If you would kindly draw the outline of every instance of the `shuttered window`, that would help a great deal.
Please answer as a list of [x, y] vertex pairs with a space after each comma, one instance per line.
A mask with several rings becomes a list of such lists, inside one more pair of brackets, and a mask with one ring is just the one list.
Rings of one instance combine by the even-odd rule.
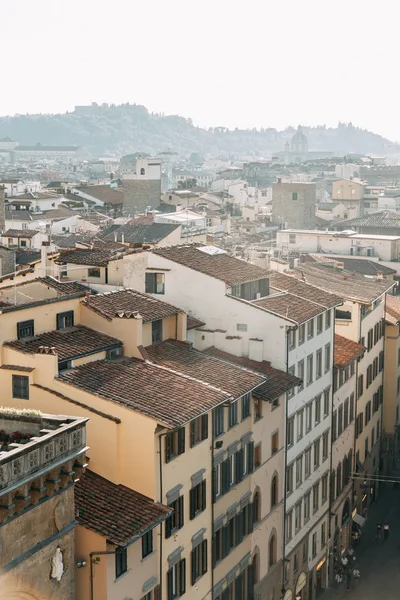
[[191, 580], [192, 586], [203, 575], [207, 572], [207, 540], [203, 540], [200, 544], [193, 549], [191, 555], [191, 570], [192, 568], [191, 576]]
[[203, 480], [197, 485], [193, 487], [190, 491], [190, 520], [194, 519], [199, 513], [205, 510], [206, 506], [206, 480]]
[[170, 568], [167, 573], [167, 600], [173, 600], [184, 595], [186, 591], [186, 559], [182, 559]]
[[183, 454], [185, 451], [185, 430], [186, 429], [182, 428], [167, 434], [165, 440], [165, 458], [166, 462], [168, 462], [179, 455]]
[[168, 539], [176, 531], [182, 528], [184, 524], [184, 497], [180, 496], [175, 500], [168, 505], [175, 511], [166, 519], [165, 526], [165, 538]]
[[191, 447], [204, 440], [208, 438], [208, 415], [206, 414], [198, 418], [191, 422], [190, 427], [190, 443]]

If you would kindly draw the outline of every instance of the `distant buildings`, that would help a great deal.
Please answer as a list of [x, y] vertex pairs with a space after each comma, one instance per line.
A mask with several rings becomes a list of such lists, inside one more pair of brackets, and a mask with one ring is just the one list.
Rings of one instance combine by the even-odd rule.
[[302, 183], [295, 181], [288, 183], [284, 183], [278, 177], [278, 181], [272, 185], [272, 223], [282, 229], [294, 228], [307, 229], [313, 229], [315, 225], [316, 195], [316, 187], [315, 183]]
[[135, 171], [131, 173], [125, 173], [123, 180], [124, 199], [123, 202], [123, 212], [125, 216], [133, 217], [137, 214], [144, 211], [149, 208], [155, 208], [160, 204], [161, 194], [161, 159], [137, 158], [135, 165]]

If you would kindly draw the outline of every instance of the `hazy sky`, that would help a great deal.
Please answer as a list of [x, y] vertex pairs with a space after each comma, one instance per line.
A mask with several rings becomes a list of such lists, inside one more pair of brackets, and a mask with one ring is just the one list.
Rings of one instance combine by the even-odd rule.
[[397, 0], [268, 0], [112, 0], [0, 0], [1, 46], [0, 74], [1, 78], [0, 115], [31, 112], [62, 112], [73, 109], [75, 104], [137, 102], [154, 111], [191, 117], [195, 124], [204, 126], [255, 127], [325, 124], [335, 126], [339, 120], [370, 129], [394, 140], [400, 138], [400, 123], [398, 117], [399, 20], [400, 8]]

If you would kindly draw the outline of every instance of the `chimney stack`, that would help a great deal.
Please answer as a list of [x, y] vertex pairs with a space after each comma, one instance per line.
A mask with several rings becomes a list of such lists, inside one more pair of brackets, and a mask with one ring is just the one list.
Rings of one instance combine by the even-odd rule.
[[377, 278], [379, 279], [383, 279], [383, 272], [379, 271], [378, 273], [377, 271]]
[[48, 251], [49, 245], [50, 247], [50, 242], [46, 241], [48, 242], [42, 242], [41, 251], [41, 269], [40, 269], [42, 278], [52, 274], [49, 271]]

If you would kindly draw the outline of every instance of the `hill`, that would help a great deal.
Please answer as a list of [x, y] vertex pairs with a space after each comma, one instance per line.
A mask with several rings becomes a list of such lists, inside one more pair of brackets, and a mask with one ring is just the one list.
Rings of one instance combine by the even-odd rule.
[[[188, 155], [193, 152], [216, 156], [220, 155], [265, 157], [282, 150], [286, 141], [290, 141], [295, 129], [290, 127], [281, 132], [271, 128], [256, 130], [229, 130], [224, 127], [205, 129], [194, 126], [191, 120], [178, 116], [149, 113], [145, 106], [128, 104], [118, 105], [94, 105], [77, 107], [74, 111], [63, 114], [49, 114], [21, 115], [0, 117], [0, 139], [8, 136], [24, 145], [33, 145], [39, 142], [45, 145], [78, 145], [86, 148], [92, 156], [123, 155], [138, 151], [153, 154], [169, 149], [183, 155]], [[328, 128], [324, 126], [303, 129], [308, 138], [310, 150], [322, 150], [343, 153], [359, 153], [379, 155], [400, 154], [400, 147], [379, 135], [356, 127], [351, 124], [339, 124], [337, 128]]]

